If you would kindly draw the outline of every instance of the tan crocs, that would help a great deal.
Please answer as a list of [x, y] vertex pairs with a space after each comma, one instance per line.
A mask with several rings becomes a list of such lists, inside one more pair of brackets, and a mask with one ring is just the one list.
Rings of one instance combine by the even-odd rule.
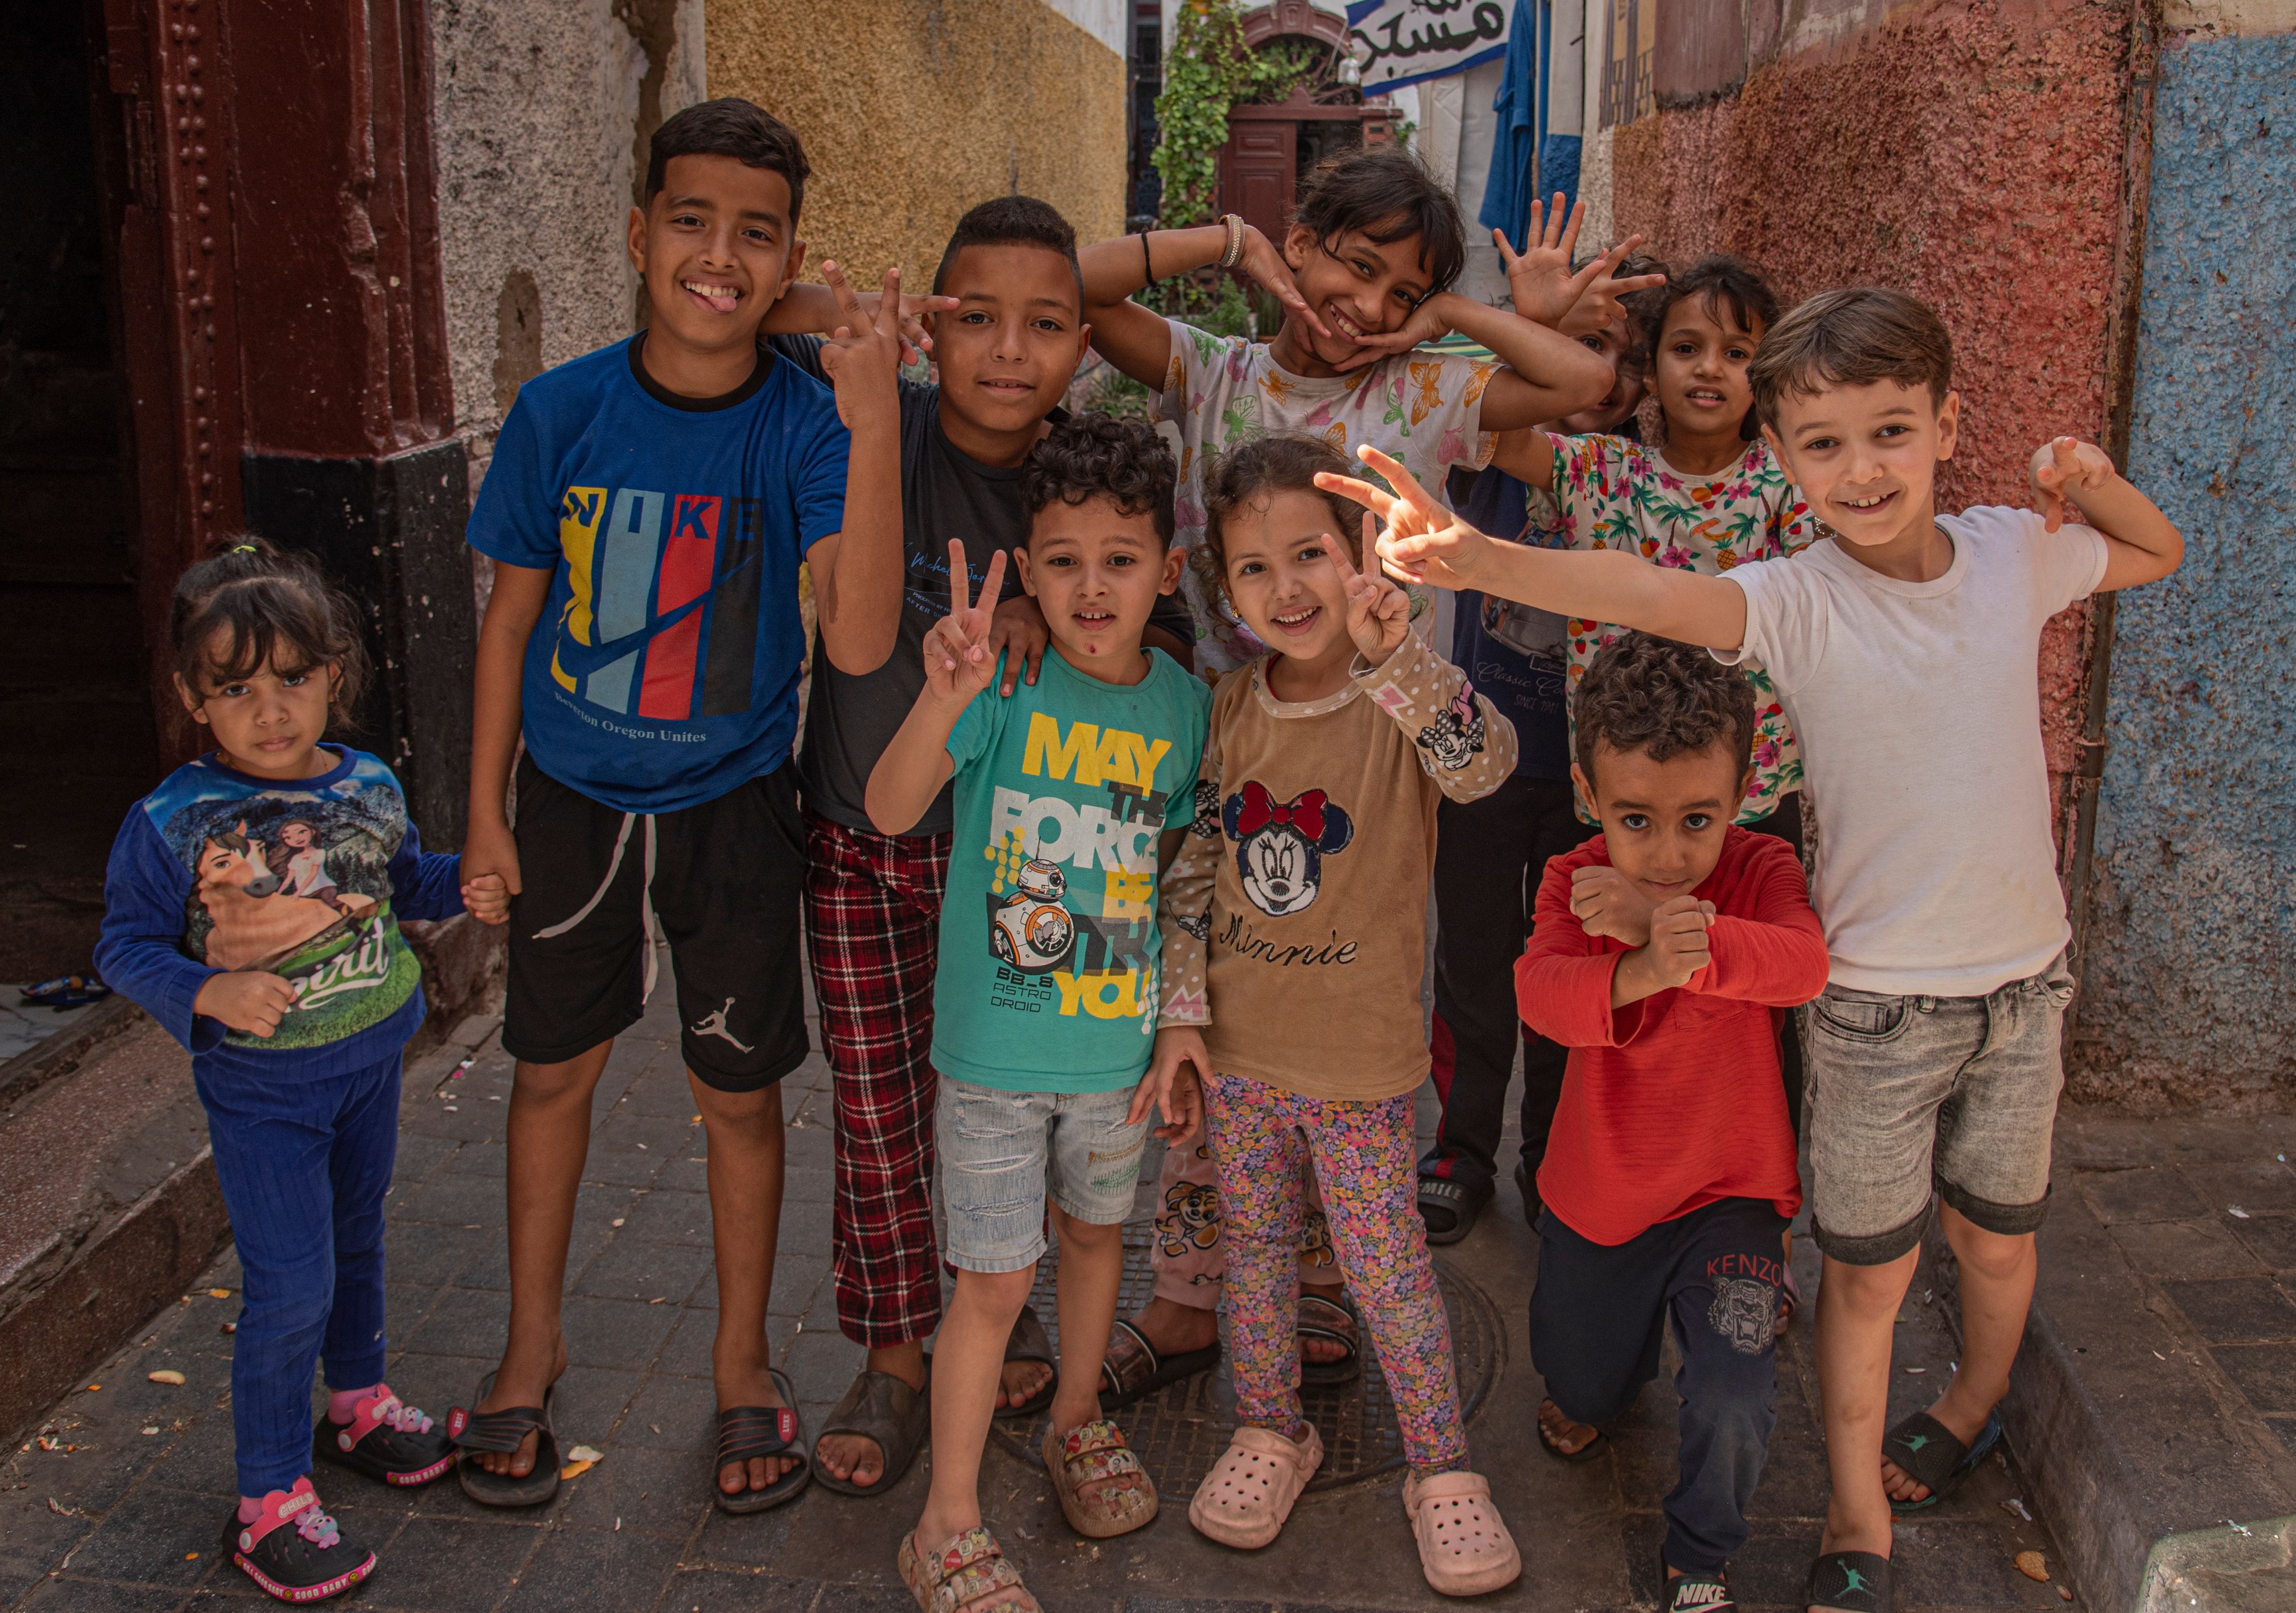
[[1449, 1472], [1423, 1479], [1409, 1478], [1404, 1486], [1403, 1504], [1413, 1527], [1426, 1581], [1438, 1593], [1452, 1596], [1473, 1596], [1497, 1590], [1515, 1582], [1522, 1571], [1519, 1551], [1491, 1500], [1488, 1480], [1472, 1472]]
[[1215, 1542], [1241, 1549], [1262, 1548], [1275, 1540], [1300, 1493], [1320, 1466], [1324, 1453], [1319, 1435], [1310, 1423], [1305, 1441], [1297, 1442], [1266, 1429], [1249, 1426], [1238, 1427], [1226, 1453], [1201, 1485], [1189, 1508], [1190, 1522], [1199, 1532]]
[[1111, 1538], [1147, 1526], [1158, 1514], [1158, 1492], [1115, 1422], [1097, 1418], [1062, 1435], [1048, 1428], [1040, 1453], [1063, 1512], [1073, 1528], [1088, 1538]]

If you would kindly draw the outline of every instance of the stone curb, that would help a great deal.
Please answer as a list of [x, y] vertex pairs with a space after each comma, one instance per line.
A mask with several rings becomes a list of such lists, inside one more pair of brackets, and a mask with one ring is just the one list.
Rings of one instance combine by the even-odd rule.
[[107, 1358], [164, 1306], [177, 1300], [229, 1240], [229, 1224], [209, 1151], [203, 1147], [195, 1158], [151, 1191], [100, 1236], [83, 1247], [65, 1267], [0, 1321], [0, 1357], [9, 1367], [0, 1377], [0, 1423], [14, 1442], [84, 1372]]
[[140, 1009], [120, 993], [93, 1007], [77, 1024], [49, 1036], [6, 1061], [0, 1061], [0, 1109], [12, 1109], [49, 1082], [74, 1071], [93, 1050], [133, 1029], [144, 1017]]

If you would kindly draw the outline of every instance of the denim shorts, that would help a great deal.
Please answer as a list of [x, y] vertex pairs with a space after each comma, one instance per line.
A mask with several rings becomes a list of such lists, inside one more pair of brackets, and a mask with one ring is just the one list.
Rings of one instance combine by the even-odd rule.
[[1046, 1200], [1079, 1221], [1097, 1224], [1121, 1224], [1130, 1211], [1149, 1122], [1127, 1123], [1134, 1089], [1079, 1094], [1006, 1092], [943, 1077], [939, 1081], [935, 1128], [946, 1226], [944, 1256], [960, 1269], [988, 1273], [1022, 1270], [1033, 1265], [1047, 1249], [1044, 1229]]
[[2034, 1232], [2046, 1214], [2055, 1106], [2062, 1082], [2060, 1033], [2076, 984], [2062, 954], [2044, 971], [1979, 997], [1894, 996], [1831, 987], [1807, 1006], [1805, 1026], [1814, 1236], [1824, 1254], [1849, 1265], [1882, 1265], [1898, 1259], [1920, 1242], [1934, 1192], [1980, 1229], [2009, 1236]]

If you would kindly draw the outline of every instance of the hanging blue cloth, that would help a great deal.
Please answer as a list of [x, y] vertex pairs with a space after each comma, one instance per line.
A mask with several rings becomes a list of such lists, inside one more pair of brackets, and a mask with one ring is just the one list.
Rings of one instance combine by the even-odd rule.
[[1529, 0], [1515, 0], [1499, 88], [1492, 105], [1498, 115], [1490, 168], [1478, 219], [1483, 227], [1502, 229], [1519, 250], [1522, 245], [1534, 185], [1540, 107], [1540, 78], [1544, 54], [1538, 8]]
[[[1538, 144], [1538, 184], [1540, 189], [1549, 193], [1559, 192], [1563, 194], [1566, 209], [1576, 205], [1580, 161], [1581, 137], [1578, 133], [1560, 134], [1548, 131], [1541, 133]], [[1551, 91], [1551, 47], [1554, 28], [1553, 0], [1540, 0], [1541, 17], [1538, 81]], [[1550, 116], [1541, 115], [1542, 127], [1552, 121]]]

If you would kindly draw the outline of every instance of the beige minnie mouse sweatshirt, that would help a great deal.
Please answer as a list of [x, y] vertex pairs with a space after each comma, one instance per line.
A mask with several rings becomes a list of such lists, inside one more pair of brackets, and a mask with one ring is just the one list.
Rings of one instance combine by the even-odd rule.
[[1317, 1099], [1373, 1102], [1414, 1090], [1431, 1068], [1422, 1008], [1426, 905], [1434, 859], [1438, 799], [1474, 800], [1499, 788], [1516, 765], [1516, 737], [1509, 721], [1470, 687], [1464, 675], [1414, 633], [1376, 669], [1357, 658], [1349, 687], [1316, 702], [1281, 702], [1267, 689], [1266, 656], [1223, 679], [1215, 695], [1188, 837], [1159, 886], [1164, 978], [1159, 1026], [1201, 1025], [1215, 1068]]

